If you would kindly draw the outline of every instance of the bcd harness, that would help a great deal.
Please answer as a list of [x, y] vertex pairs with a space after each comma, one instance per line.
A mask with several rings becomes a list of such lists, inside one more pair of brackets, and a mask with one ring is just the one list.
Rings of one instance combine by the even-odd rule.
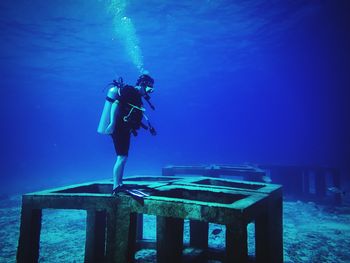
[[[137, 136], [137, 132], [136, 130], [140, 127], [145, 128], [143, 129], [149, 130], [152, 135], [156, 135], [156, 131], [154, 127], [150, 123], [149, 119], [145, 113], [146, 109], [140, 106], [135, 105], [131, 103], [127, 103], [127, 105], [131, 107], [127, 114], [122, 118], [125, 123], [129, 123], [132, 122], [132, 115], [135, 110], [137, 111], [141, 111], [143, 116], [137, 121], [136, 125], [136, 129], [135, 127], [131, 128], [131, 132], [132, 132], [134, 136]], [[120, 90], [125, 87], [124, 83], [122, 78], [121, 77], [117, 80], [113, 80], [113, 82], [109, 84], [114, 86], [118, 88], [118, 92], [120, 96]], [[143, 97], [149, 105], [152, 110], [156, 110], [155, 109], [154, 105], [150, 102], [150, 96], [146, 93]], [[145, 125], [142, 121], [142, 117], [146, 119], [147, 123], [147, 125]], [[113, 103], [114, 101], [107, 96], [107, 100]], [[134, 123], [135, 125], [135, 120]]]
[[[141, 120], [140, 123], [139, 123], [141, 127], [147, 130], [149, 130], [152, 135], [156, 135], [156, 131], [149, 121], [149, 119], [145, 113], [146, 109], [142, 107], [139, 107], [130, 103], [126, 103], [131, 107], [130, 109], [128, 113], [128, 114], [123, 117], [123, 121], [127, 123], [129, 120], [134, 110], [139, 111], [141, 111], [143, 116], [146, 120], [147, 121], [147, 125], [145, 125]], [[132, 132], [134, 136], [137, 136], [137, 133], [135, 129], [131, 129], [131, 133]], [[154, 109], [154, 107], [151, 108]]]

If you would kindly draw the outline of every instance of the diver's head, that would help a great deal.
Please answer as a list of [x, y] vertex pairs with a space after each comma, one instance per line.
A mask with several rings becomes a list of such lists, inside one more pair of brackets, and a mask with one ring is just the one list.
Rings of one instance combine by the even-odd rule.
[[137, 79], [136, 86], [139, 86], [143, 88], [146, 93], [152, 93], [154, 90], [154, 79], [149, 76], [150, 75], [144, 74]]

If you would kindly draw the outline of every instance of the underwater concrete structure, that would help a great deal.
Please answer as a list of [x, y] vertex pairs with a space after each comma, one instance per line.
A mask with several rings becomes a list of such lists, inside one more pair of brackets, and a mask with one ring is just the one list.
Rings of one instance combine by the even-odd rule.
[[265, 170], [261, 169], [256, 166], [247, 164], [241, 165], [222, 165], [213, 164], [209, 165], [184, 166], [170, 165], [162, 168], [162, 175], [167, 176], [182, 175], [186, 174], [187, 175], [197, 175], [214, 177], [227, 176], [233, 176], [240, 177], [247, 181], [254, 181], [263, 182], [262, 178], [266, 175]]
[[[303, 165], [290, 165], [268, 164], [258, 164], [220, 165], [212, 164], [210, 165], [182, 166], [174, 165], [167, 166], [162, 169], [162, 175], [168, 176], [181, 175], [197, 175], [215, 177], [232, 177], [232, 179], [239, 177], [243, 180], [250, 181], [265, 182], [268, 178], [269, 182], [283, 185], [284, 195], [288, 197], [295, 198], [307, 201], [313, 201], [319, 203], [326, 203], [334, 205], [342, 205], [341, 182], [340, 170], [334, 167], [318, 165], [309, 166]], [[334, 189], [333, 194], [329, 189]]]
[[[257, 262], [283, 262], [282, 213], [282, 189], [280, 185], [222, 179], [207, 177], [144, 176], [126, 178], [124, 182], [128, 187], [140, 189], [150, 195], [141, 199], [122, 192], [116, 196], [111, 196], [112, 184], [110, 180], [93, 182], [42, 191], [23, 195], [20, 232], [17, 255], [17, 262], [38, 262], [42, 209], [78, 209], [87, 211], [85, 254], [84, 262], [108, 262], [112, 263], [133, 262], [136, 244], [137, 214], [148, 214], [157, 216], [157, 262], [181, 262], [183, 247], [183, 227], [185, 219], [207, 223], [216, 223], [226, 226], [226, 246], [220, 257], [222, 262], [244, 262], [248, 261], [247, 242], [247, 224], [255, 221], [255, 257]], [[191, 246], [199, 245], [203, 247], [207, 239], [195, 242]]]
[[334, 167], [324, 166], [281, 165], [272, 164], [263, 164], [257, 166], [266, 171], [266, 172], [274, 183], [283, 185], [284, 193], [289, 197], [321, 203], [330, 203], [333, 205], [342, 205], [342, 195], [340, 192], [336, 193], [330, 193], [329, 189], [333, 188], [338, 189], [342, 189], [341, 184], [341, 179], [340, 170]]

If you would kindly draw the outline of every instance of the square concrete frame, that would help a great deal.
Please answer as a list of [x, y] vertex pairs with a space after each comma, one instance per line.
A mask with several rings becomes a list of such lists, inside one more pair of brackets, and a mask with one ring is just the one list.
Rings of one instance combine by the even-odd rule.
[[[243, 188], [245, 184], [254, 185], [257, 183], [243, 182], [237, 187], [201, 184], [201, 180], [213, 180], [213, 178], [201, 177], [194, 180], [187, 178], [160, 176], [162, 177], [137, 177], [125, 179], [125, 184], [132, 184], [151, 193], [151, 196], [138, 200], [126, 194], [120, 194], [116, 197], [111, 196], [112, 185], [109, 180], [99, 181], [42, 191], [23, 195], [22, 204], [20, 237], [17, 254], [17, 262], [37, 262], [39, 257], [39, 247], [41, 223], [41, 211], [46, 208], [61, 209], [79, 209], [87, 211], [87, 220], [85, 254], [85, 262], [131, 262], [134, 255], [136, 236], [136, 214], [142, 214], [157, 215], [157, 254], [158, 262], [179, 262], [182, 252], [183, 219], [187, 219], [226, 225], [226, 243], [225, 262], [245, 262], [247, 258], [247, 223], [254, 221], [256, 225], [256, 252], [257, 260], [267, 262], [282, 262], [282, 197], [281, 186], [264, 184], [260, 191]], [[226, 183], [235, 182], [226, 179]]]

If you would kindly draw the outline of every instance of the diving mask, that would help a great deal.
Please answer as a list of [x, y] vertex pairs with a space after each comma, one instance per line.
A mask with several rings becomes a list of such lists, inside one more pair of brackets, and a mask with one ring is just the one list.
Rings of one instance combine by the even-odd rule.
[[145, 89], [146, 93], [152, 93], [154, 90], [154, 88], [150, 86], [146, 86]]

